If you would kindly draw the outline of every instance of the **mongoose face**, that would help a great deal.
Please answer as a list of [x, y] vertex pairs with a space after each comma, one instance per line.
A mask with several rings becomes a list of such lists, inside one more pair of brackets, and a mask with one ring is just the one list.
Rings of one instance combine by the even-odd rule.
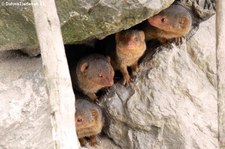
[[113, 85], [114, 83], [113, 79], [114, 75], [114, 71], [110, 63], [110, 58], [99, 55], [95, 54], [97, 55], [92, 55], [87, 57], [84, 59], [83, 60], [79, 66], [81, 68], [78, 68], [79, 73], [81, 73], [82, 79], [84, 81], [89, 82], [92, 84], [98, 85], [104, 87], [109, 87]]
[[183, 7], [179, 5], [172, 5], [166, 9], [162, 11], [158, 14], [148, 19], [148, 22], [153, 26], [164, 31], [170, 32], [173, 33], [180, 33], [181, 37], [182, 36], [186, 34], [190, 31], [192, 23], [192, 19], [190, 13]]
[[135, 49], [139, 49], [139, 47], [141, 47], [145, 41], [145, 35], [143, 31], [133, 30], [129, 30], [125, 31], [122, 31], [116, 34], [116, 41], [118, 45], [118, 46], [122, 46], [125, 51], [126, 49], [126, 52], [130, 52], [127, 50]]
[[92, 135], [96, 135], [101, 132], [101, 130], [103, 126], [103, 118], [101, 108], [97, 105], [91, 102], [84, 99], [79, 99], [77, 100], [76, 101], [76, 109], [75, 118], [75, 122], [78, 138], [87, 137]]
[[98, 109], [97, 109], [93, 107], [94, 108], [86, 109], [82, 109], [84, 110], [80, 109], [78, 109], [80, 110], [76, 109], [75, 120], [76, 127], [79, 131], [79, 129], [83, 129], [93, 127], [95, 127], [97, 119], [98, 113]]

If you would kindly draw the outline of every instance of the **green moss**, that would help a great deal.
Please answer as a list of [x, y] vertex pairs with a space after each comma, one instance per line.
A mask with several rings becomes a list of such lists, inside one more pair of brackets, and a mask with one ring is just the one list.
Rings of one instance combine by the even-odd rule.
[[22, 14], [10, 9], [11, 8], [2, 8], [0, 12], [0, 19], [1, 17], [0, 23], [1, 21], [0, 30], [0, 45], [5, 45], [6, 47], [17, 48], [13, 46], [11, 46], [12, 44], [17, 45], [26, 46], [30, 44], [35, 45], [37, 45], [37, 40], [34, 26], [32, 22], [28, 20], [25, 19]]
[[[86, 39], [90, 39], [98, 37], [103, 37], [109, 34], [115, 33], [117, 31], [128, 28], [142, 21], [148, 17], [154, 14], [155, 10], [151, 10], [144, 7], [139, 3], [134, 4], [130, 4], [125, 1], [112, 0], [108, 1], [90, 0], [83, 1], [79, 0], [56, 0], [57, 9], [58, 13], [61, 23], [62, 35], [63, 35], [64, 43], [75, 43]], [[0, 50], [5, 50], [4, 47], [9, 48], [27, 48], [31, 47], [33, 48], [37, 48], [38, 44], [36, 33], [34, 25], [34, 21], [31, 7], [1, 7], [0, 12]], [[165, 8], [170, 5], [174, 0], [161, 0]], [[23, 0], [26, 1], [30, 0]]]

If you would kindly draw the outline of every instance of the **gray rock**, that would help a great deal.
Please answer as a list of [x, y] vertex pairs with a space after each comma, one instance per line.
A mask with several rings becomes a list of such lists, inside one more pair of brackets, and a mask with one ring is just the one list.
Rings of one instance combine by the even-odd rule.
[[[124, 149], [144, 149], [148, 148], [155, 149], [176, 149], [180, 148], [185, 149], [203, 149], [207, 148], [214, 149], [218, 148], [218, 143], [217, 136], [218, 132], [217, 115], [217, 103], [216, 76], [215, 41], [215, 31], [214, 26], [215, 16], [207, 22], [201, 24], [201, 28], [186, 45], [185, 43], [178, 47], [174, 45], [172, 49], [161, 47], [158, 48], [159, 52], [155, 54], [151, 60], [146, 56], [140, 66], [141, 73], [139, 71], [136, 81], [129, 86], [131, 87], [125, 87], [118, 83], [111, 89], [111, 93], [107, 96], [103, 97], [101, 105], [106, 110], [108, 126], [105, 131], [116, 143]], [[205, 39], [207, 36], [213, 38], [206, 44]]]
[[[216, 43], [215, 24], [214, 26], [215, 20], [215, 16], [211, 18], [206, 22], [202, 23], [199, 25], [199, 29], [193, 37], [187, 43], [187, 50], [192, 60], [206, 75], [212, 85], [216, 88], [216, 80], [217, 75], [216, 65]], [[206, 37], [210, 37], [208, 41], [207, 39], [205, 42]]]
[[193, 13], [194, 20], [197, 21], [196, 24], [200, 24], [199, 23], [208, 19], [213, 15], [216, 13], [216, 1], [214, 0], [197, 0], [199, 1], [193, 0], [178, 0], [176, 1], [182, 4], [191, 10]]
[[[124, 149], [195, 149], [211, 149], [218, 148], [217, 100], [216, 79], [215, 32], [215, 17], [213, 17], [201, 24], [198, 31], [190, 40], [179, 47], [173, 45], [172, 50], [165, 47], [158, 48], [158, 52], [152, 58], [148, 55], [142, 61], [136, 81], [128, 87], [125, 87], [119, 83], [112, 87], [110, 94], [102, 99], [101, 105], [106, 112], [106, 124], [105, 133], [119, 146], [115, 146], [109, 139], [103, 139], [98, 149], [109, 148], [115, 149], [120, 147]], [[42, 71], [41, 58], [30, 58], [15, 52], [0, 52], [0, 147], [0, 148], [15, 149], [23, 149], [27, 148], [48, 149], [53, 148], [53, 143], [51, 134], [50, 113], [50, 107], [47, 98], [47, 93]], [[101, 38], [107, 35], [131, 26], [142, 20], [148, 16], [158, 12], [163, 6], [159, 3], [151, 1], [138, 1], [137, 5], [132, 5], [134, 1], [108, 1], [90, 1], [90, 5], [83, 1], [67, 3], [67, 1], [57, 1], [64, 39], [68, 43], [95, 38]], [[5, 6], [0, 8], [0, 40], [1, 50], [18, 49], [33, 49], [37, 48], [36, 38], [30, 8], [26, 7]], [[107, 10], [106, 17], [96, 18], [101, 10]], [[144, 16], [132, 17], [134, 11], [139, 12], [144, 14]], [[145, 8], [140, 11], [137, 7], [142, 4]], [[123, 20], [121, 24], [113, 19], [118, 18]], [[121, 12], [122, 8], [127, 8], [125, 15]], [[150, 12], [149, 8], [156, 8], [155, 12]], [[75, 25], [76, 21], [83, 24], [80, 26]], [[109, 15], [116, 12], [117, 17]], [[91, 19], [88, 19], [89, 13], [93, 15]], [[169, 2], [163, 1], [168, 6], [172, 1]], [[90, 32], [91, 28], [97, 32]], [[208, 7], [203, 8], [212, 8], [213, 4]], [[111, 8], [112, 3], [116, 6]], [[204, 1], [209, 3], [214, 1]], [[75, 9], [78, 5], [80, 9]], [[83, 31], [82, 35], [79, 31]]]
[[199, 28], [199, 24], [204, 21], [205, 21], [210, 18], [210, 17], [216, 13], [216, 9], [215, 4], [216, 6], [216, 1], [214, 0], [197, 0], [199, 1], [193, 0], [176, 0], [176, 3], [178, 3], [182, 5], [188, 9], [191, 12], [193, 20], [192, 23], [192, 29], [187, 36], [187, 39], [191, 38], [197, 31]]
[[[50, 116], [51, 110], [48, 99], [45, 80], [44, 81], [43, 72], [41, 58], [31, 58], [24, 55], [20, 52], [16, 51], [1, 51], [0, 54], [0, 113], [0, 149], [53, 149], [54, 147], [52, 136], [52, 128], [50, 120]], [[98, 138], [100, 142], [99, 146], [94, 148], [101, 149], [120, 149], [111, 140], [104, 136]], [[95, 147], [88, 146], [86, 147], [91, 149]]]
[[0, 148], [3, 149], [32, 149], [53, 149], [53, 143], [51, 133], [50, 112], [50, 108], [47, 96], [46, 86], [42, 71], [41, 62], [41, 58], [29, 58], [20, 54], [17, 52], [1, 52], [0, 55], [0, 100], [0, 115], [1, 113], [0, 122]]
[[[75, 43], [90, 39], [97, 38], [102, 38], [108, 35], [116, 32], [120, 30], [128, 28], [136, 24], [141, 22], [145, 19], [149, 17], [163, 9], [169, 6], [174, 0], [166, 0], [162, 1], [158, 0], [157, 1], [153, 0], [134, 0], [130, 0], [126, 1], [122, 0], [90, 0], [86, 1], [80, 0], [73, 0], [75, 1], [65, 0], [63, 1], [57, 0], [56, 3], [59, 17], [61, 22], [61, 26], [63, 37], [65, 43]], [[19, 2], [16, 0], [8, 0], [0, 3], [1, 7], [0, 8], [0, 51], [6, 50], [17, 49], [24, 49], [23, 51], [31, 55], [38, 55], [38, 44], [34, 24], [34, 22], [31, 5], [27, 0], [22, 0]], [[46, 5], [44, 3], [37, 5]]]

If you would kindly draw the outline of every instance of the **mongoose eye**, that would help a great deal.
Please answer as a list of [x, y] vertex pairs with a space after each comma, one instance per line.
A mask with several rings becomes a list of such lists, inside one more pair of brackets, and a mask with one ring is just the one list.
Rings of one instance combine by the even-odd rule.
[[165, 22], [165, 18], [162, 18], [161, 21], [163, 24]]
[[101, 74], [99, 74], [99, 77], [102, 78], [104, 76]]
[[82, 118], [78, 118], [77, 121], [78, 122], [82, 122], [83, 121]]

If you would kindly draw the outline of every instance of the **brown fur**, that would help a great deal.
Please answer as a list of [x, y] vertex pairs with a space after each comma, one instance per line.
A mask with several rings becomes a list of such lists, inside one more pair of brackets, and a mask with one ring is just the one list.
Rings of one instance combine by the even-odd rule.
[[101, 89], [103, 88], [112, 86], [114, 83], [113, 79], [114, 75], [114, 71], [110, 63], [110, 57], [106, 57], [98, 54], [92, 54], [92, 55], [82, 58], [78, 63], [75, 72], [74, 71], [72, 75], [75, 75], [75, 78], [77, 79], [73, 79], [73, 84], [77, 87], [85, 94], [91, 98], [92, 100], [96, 100], [98, 98], [95, 93]]
[[101, 132], [103, 125], [104, 121], [101, 109], [99, 106], [87, 100], [82, 99], [78, 99], [76, 102], [76, 106], [75, 121], [77, 134], [81, 144], [83, 147], [85, 144], [85, 137], [90, 137], [90, 145], [96, 145], [97, 142], [96, 137]]
[[168, 39], [177, 38], [184, 36], [190, 31], [192, 24], [192, 19], [190, 14], [183, 6], [177, 5], [171, 5], [171, 6], [152, 17], [147, 20], [149, 24], [145, 25], [144, 30], [146, 38], [147, 41], [153, 39], [157, 39], [162, 43], [166, 42]]
[[130, 76], [128, 72], [127, 67], [131, 66], [133, 76], [134, 74], [135, 76], [137, 69], [138, 61], [139, 59], [144, 53], [146, 49], [145, 36], [143, 31], [135, 30], [125, 30], [127, 31], [122, 31], [118, 33], [117, 32], [115, 36], [116, 42], [116, 53], [115, 51], [114, 55], [111, 55], [112, 59], [112, 64], [114, 68], [119, 70], [122, 72], [124, 81], [123, 82], [124, 85], [128, 84], [130, 81]]

